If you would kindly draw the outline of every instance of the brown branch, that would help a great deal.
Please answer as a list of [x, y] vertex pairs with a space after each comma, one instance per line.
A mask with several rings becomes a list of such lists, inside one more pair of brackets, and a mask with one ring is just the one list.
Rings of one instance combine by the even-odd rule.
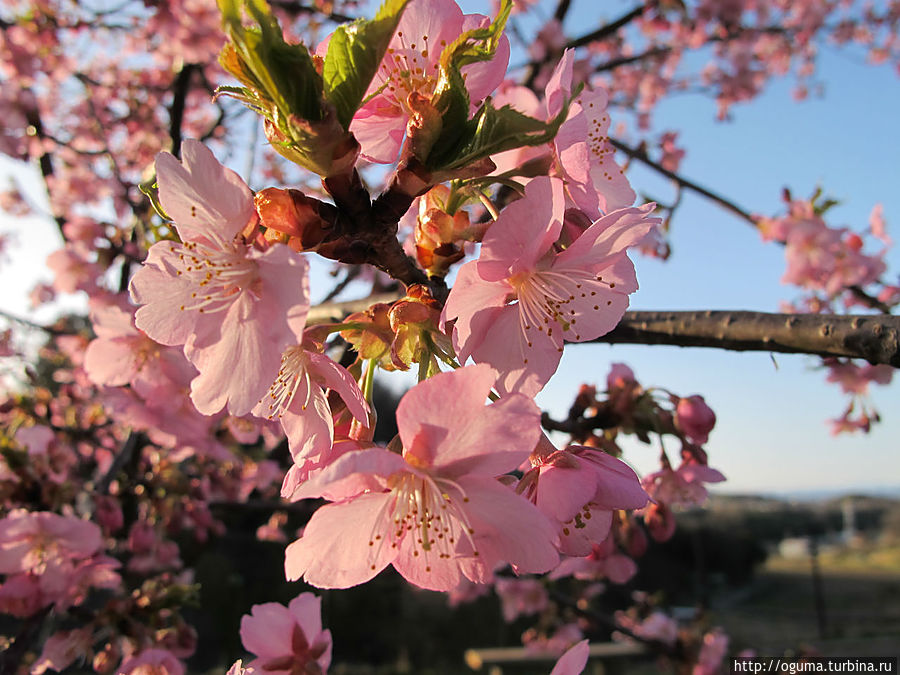
[[[618, 19], [602, 26], [599, 29], [569, 41], [563, 49], [581, 47], [591, 42], [614, 34], [621, 28], [642, 15], [647, 8], [647, 4], [643, 4], [630, 11]], [[560, 56], [562, 52], [554, 50], [547, 53], [543, 59], [529, 63], [528, 70], [523, 83], [527, 88], [532, 88], [541, 68]], [[557, 20], [562, 21], [569, 8], [569, 1], [561, 0], [554, 15]]]
[[648, 3], [640, 5], [613, 22], [608, 23], [596, 30], [571, 40], [566, 44], [566, 48], [577, 48], [598, 40], [605, 38], [614, 34], [620, 29], [643, 15], [648, 8]]
[[194, 71], [198, 69], [197, 64], [187, 63], [180, 69], [172, 84], [173, 99], [169, 109], [169, 117], [170, 121], [169, 134], [171, 141], [171, 153], [180, 158], [180, 150], [182, 139], [182, 129], [187, 97], [190, 90], [190, 82]]
[[710, 347], [735, 351], [762, 351], [864, 359], [873, 364], [887, 364], [900, 368], [900, 316], [876, 315], [775, 314], [746, 311], [628, 311], [617, 328], [595, 341], [612, 344], [655, 344], [688, 347]]
[[594, 68], [594, 72], [597, 73], [612, 70], [618, 67], [665, 55], [672, 51], [671, 47], [660, 46], [650, 48], [641, 53], [614, 58], [600, 64]]
[[[778, 314], [748, 311], [719, 310], [714, 311], [628, 311], [617, 327], [593, 342], [612, 344], [637, 344], [716, 348], [734, 351], [758, 351], [807, 354], [825, 357], [839, 357], [863, 359], [873, 364], [886, 364], [900, 368], [900, 316], [874, 315]], [[341, 320], [351, 313], [362, 311], [375, 302], [392, 302], [400, 298], [400, 293], [389, 293], [358, 300], [335, 303], [326, 303], [310, 309], [309, 320], [315, 323]]]
[[272, 7], [277, 7], [291, 14], [299, 15], [300, 14], [318, 14], [336, 23], [345, 23], [354, 21], [354, 17], [332, 12], [325, 12], [318, 8], [310, 6], [303, 5], [298, 2], [289, 0], [267, 0]]
[[614, 138], [609, 138], [611, 144], [616, 148], [632, 158], [637, 160], [673, 181], [680, 186], [691, 190], [713, 201], [723, 208], [744, 220], [756, 228], [757, 224], [756, 218], [747, 211], [728, 199], [706, 188], [701, 185], [665, 168], [660, 164], [652, 159], [641, 149], [632, 147]]

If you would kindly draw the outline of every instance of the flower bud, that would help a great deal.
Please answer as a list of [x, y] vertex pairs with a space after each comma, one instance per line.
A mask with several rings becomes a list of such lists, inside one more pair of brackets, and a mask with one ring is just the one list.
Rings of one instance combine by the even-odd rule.
[[676, 407], [675, 416], [676, 426], [689, 438], [697, 444], [707, 443], [709, 433], [715, 425], [716, 417], [712, 410], [705, 402], [704, 398], [699, 395], [695, 395], [680, 399]]
[[288, 246], [298, 251], [314, 250], [330, 232], [336, 215], [332, 206], [307, 196], [295, 189], [266, 188], [255, 195], [254, 202], [262, 225], [267, 229], [266, 238], [270, 240], [278, 239], [278, 234], [288, 235]]

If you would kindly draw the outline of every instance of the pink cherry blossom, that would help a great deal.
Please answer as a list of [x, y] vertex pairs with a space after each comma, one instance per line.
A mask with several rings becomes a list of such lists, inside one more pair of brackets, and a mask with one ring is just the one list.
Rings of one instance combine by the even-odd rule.
[[494, 586], [496, 592], [501, 601], [502, 612], [505, 620], [510, 623], [522, 615], [539, 613], [549, 606], [549, 597], [546, 589], [540, 580], [532, 578], [518, 578], [500, 577], [495, 581]]
[[46, 512], [28, 512], [17, 509], [0, 521], [0, 573], [7, 574], [22, 572], [42, 573], [49, 564], [87, 558], [95, 554], [102, 547], [102, 535], [99, 527], [93, 523], [75, 517]]
[[300, 345], [292, 345], [284, 351], [279, 372], [268, 392], [252, 411], [254, 415], [271, 419], [278, 418], [287, 436], [291, 453], [297, 463], [301, 463], [305, 460], [320, 460], [323, 454], [331, 450], [334, 440], [334, 423], [325, 390], [329, 389], [340, 395], [354, 418], [364, 425], [368, 424], [369, 407], [356, 382], [346, 370], [325, 355], [307, 349]]
[[520, 572], [545, 572], [559, 561], [554, 545], [555, 529], [535, 507], [493, 477], [514, 469], [525, 459], [539, 436], [539, 411], [527, 396], [513, 393], [488, 406], [483, 406], [497, 373], [483, 364], [433, 376], [410, 390], [401, 401], [396, 414], [403, 454], [375, 448], [347, 453], [299, 488], [294, 497], [323, 497], [334, 502], [316, 510], [301, 538], [287, 548], [285, 568], [288, 579], [304, 578], [311, 585], [341, 589], [368, 581], [390, 563], [410, 582], [426, 589], [450, 591], [464, 578], [484, 583], [497, 565], [507, 561]]
[[583, 446], [571, 446], [559, 451], [545, 438], [530, 459], [533, 466], [523, 477], [520, 486], [524, 494], [544, 513], [558, 524], [560, 535], [560, 552], [572, 556], [587, 556], [593, 547], [606, 539], [612, 525], [613, 511], [621, 509], [634, 509], [644, 507], [649, 499], [634, 471], [625, 463], [597, 449]]
[[570, 575], [581, 580], [591, 580], [604, 578], [615, 584], [623, 584], [629, 581], [637, 572], [637, 566], [632, 558], [623, 554], [616, 545], [613, 534], [611, 531], [609, 535], [602, 543], [593, 545], [591, 553], [585, 557], [567, 557], [550, 574], [549, 579], [560, 579]]
[[269, 603], [254, 605], [249, 616], [245, 615], [241, 621], [240, 635], [244, 647], [258, 657], [245, 669], [236, 664], [244, 672], [262, 672], [274, 675], [323, 675], [327, 670], [331, 660], [332, 641], [330, 631], [323, 630], [321, 618], [321, 598], [309, 593], [302, 593], [291, 601], [287, 607], [278, 603]]
[[[577, 206], [593, 219], [612, 210], [633, 205], [636, 196], [626, 176], [615, 160], [615, 149], [609, 141], [608, 134], [610, 119], [607, 111], [608, 93], [601, 87], [591, 90], [584, 90], [571, 105], [567, 119], [560, 127], [553, 141], [554, 153], [557, 160], [557, 169], [566, 184], [566, 189]], [[566, 50], [546, 87], [545, 98], [548, 119], [554, 118], [562, 109], [572, 91], [574, 50]]]
[[653, 205], [614, 211], [596, 221], [561, 253], [554, 246], [562, 227], [564, 200], [561, 181], [547, 177], [534, 179], [526, 188], [525, 197], [508, 206], [485, 235], [479, 259], [462, 266], [441, 317], [444, 324], [456, 318], [452, 340], [462, 362], [470, 357], [478, 363], [488, 363], [499, 371], [498, 390], [536, 394], [557, 369], [565, 340], [579, 342], [591, 340], [610, 331], [619, 322], [637, 285], [633, 266], [625, 251], [644, 237], [658, 219], [648, 217]]
[[250, 190], [236, 174], [218, 163], [210, 151], [196, 141], [185, 141], [182, 150], [184, 159], [181, 164], [169, 153], [161, 153], [156, 160], [161, 203], [174, 222], [182, 242], [161, 241], [152, 246], [142, 269], [134, 275], [130, 287], [132, 300], [143, 305], [136, 314], [136, 326], [162, 345], [183, 345], [185, 354], [201, 373], [193, 380], [191, 398], [199, 411], [210, 415], [227, 406], [230, 413], [241, 416], [250, 411], [276, 377], [283, 349], [299, 340], [308, 308], [307, 263], [302, 257], [284, 245], [275, 245], [262, 252], [244, 243], [240, 232], [256, 218]]
[[97, 384], [113, 386], [120, 386], [130, 383], [139, 370], [149, 363], [153, 363], [164, 348], [137, 329], [134, 325], [134, 309], [124, 307], [119, 304], [92, 300], [90, 304], [92, 324], [97, 337], [89, 344], [85, 353], [84, 368], [91, 380]]
[[675, 424], [693, 443], [702, 444], [708, 442], [708, 435], [715, 425], [716, 419], [715, 413], [705, 402], [704, 398], [699, 395], [693, 395], [689, 397], [679, 399], [675, 411]]
[[[439, 61], [444, 48], [466, 32], [490, 22], [486, 16], [476, 14], [464, 15], [456, 3], [439, 0], [413, 0], [403, 14], [383, 60], [366, 94], [371, 97], [356, 114], [349, 128], [361, 145], [361, 155], [372, 162], [390, 163], [396, 160], [404, 138], [411, 112], [410, 96], [415, 94], [431, 101], [439, 76]], [[493, 60], [470, 64], [462, 69], [473, 110], [498, 86], [505, 76], [509, 58], [509, 40], [503, 35]]]
[[[658, 641], [671, 646], [676, 643], [678, 636], [678, 624], [673, 618], [661, 611], [654, 611], [641, 620], [637, 620], [622, 612], [616, 612], [616, 622], [636, 636], [648, 640]], [[631, 640], [631, 637], [622, 637], [623, 640]], [[615, 638], [621, 634], [614, 634]]]
[[699, 505], [706, 501], [708, 493], [703, 483], [721, 482], [725, 480], [725, 476], [721, 472], [706, 465], [693, 461], [686, 461], [681, 464], [677, 470], [673, 470], [670, 466], [664, 466], [662, 470], [645, 476], [641, 481], [644, 488], [652, 498], [668, 505]]
[[89, 654], [93, 641], [93, 634], [91, 629], [84, 628], [65, 631], [59, 631], [50, 636], [44, 644], [43, 650], [35, 663], [31, 667], [30, 675], [42, 675], [49, 670], [57, 672], [62, 672], [78, 658], [82, 658]]

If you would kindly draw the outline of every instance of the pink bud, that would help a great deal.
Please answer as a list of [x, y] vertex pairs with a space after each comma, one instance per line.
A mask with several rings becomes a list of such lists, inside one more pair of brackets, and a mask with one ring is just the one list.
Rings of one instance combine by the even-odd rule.
[[695, 395], [680, 399], [676, 408], [675, 425], [693, 441], [699, 444], [707, 442], [709, 433], [714, 427], [716, 420], [715, 414], [700, 395]]

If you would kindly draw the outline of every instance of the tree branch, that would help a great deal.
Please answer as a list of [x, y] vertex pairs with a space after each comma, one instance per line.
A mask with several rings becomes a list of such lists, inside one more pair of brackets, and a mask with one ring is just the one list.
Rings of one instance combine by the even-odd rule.
[[679, 346], [710, 347], [735, 351], [763, 351], [864, 359], [873, 364], [887, 364], [900, 368], [900, 316], [884, 315], [860, 315], [778, 314], [744, 311], [629, 311], [617, 327], [595, 341], [612, 344], [659, 344]]
[[641, 16], [648, 9], [648, 4], [646, 3], [635, 8], [618, 19], [602, 26], [596, 30], [571, 40], [566, 44], [566, 48], [577, 48], [602, 39], [614, 34], [620, 29]]
[[170, 127], [169, 134], [171, 141], [171, 153], [179, 158], [182, 139], [182, 129], [187, 97], [190, 90], [190, 82], [193, 72], [199, 67], [195, 64], [187, 63], [178, 72], [172, 84], [173, 99], [169, 108]]
[[[756, 217], [730, 200], [680, 175], [665, 168], [660, 164], [649, 158], [642, 149], [631, 147], [620, 141], [610, 137], [609, 141], [616, 148], [630, 157], [639, 161], [673, 181], [680, 187], [689, 189], [711, 200], [723, 208], [747, 222], [755, 228], [758, 228], [758, 221]], [[852, 285], [845, 288], [865, 305], [878, 310], [885, 314], [891, 314], [891, 307], [870, 294], [858, 285]]]
[[651, 159], [643, 150], [632, 147], [616, 139], [610, 137], [609, 141], [616, 148], [632, 158], [637, 160], [673, 181], [680, 186], [691, 190], [713, 201], [723, 208], [749, 223], [755, 228], [757, 227], [757, 219], [747, 211], [728, 199], [708, 189], [665, 168], [657, 162]]

